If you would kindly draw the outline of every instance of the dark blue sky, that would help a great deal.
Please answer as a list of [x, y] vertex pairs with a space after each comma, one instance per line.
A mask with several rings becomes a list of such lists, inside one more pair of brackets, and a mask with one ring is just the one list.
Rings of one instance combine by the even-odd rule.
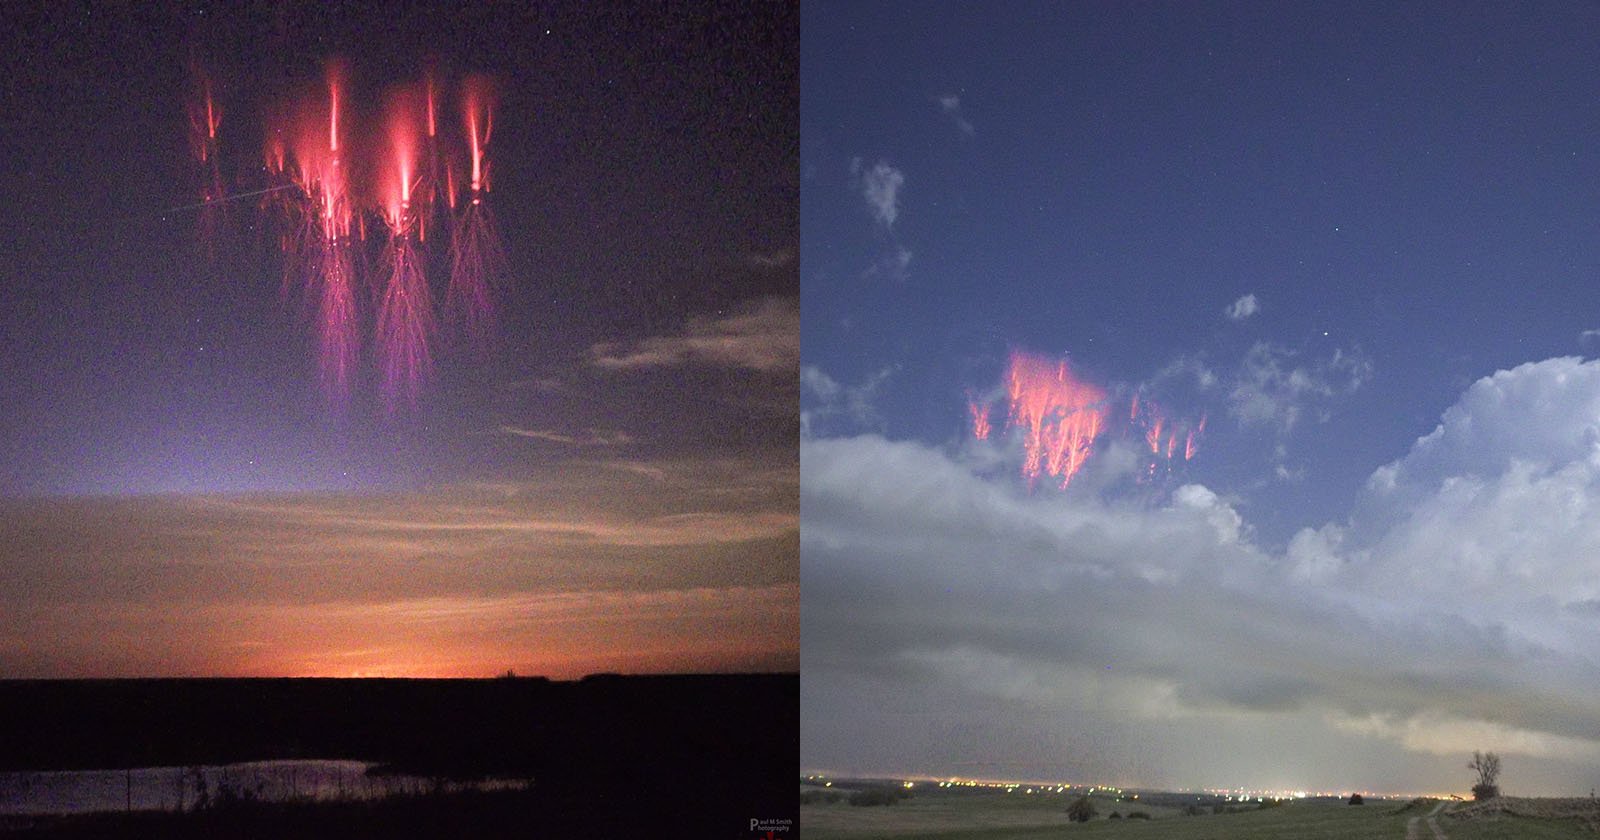
[[[787, 428], [768, 435], [762, 422], [669, 377], [577, 384], [564, 400], [514, 385], [589, 370], [592, 346], [682, 333], [691, 317], [717, 319], [768, 297], [796, 295], [794, 273], [750, 262], [795, 249], [795, 21], [712, 8], [632, 14], [590, 11], [579, 4], [523, 8], [414, 7], [400, 13], [352, 5], [163, 3], [131, 9], [23, 4], [11, 15], [2, 59], [5, 211], [0, 216], [0, 334], [0, 495], [389, 488], [516, 474], [517, 464], [565, 456], [502, 440], [500, 425], [582, 431], [635, 429], [636, 453], [702, 450], [707, 429], [761, 446], [787, 445]], [[500, 94], [489, 152], [495, 178], [492, 199], [511, 266], [499, 279], [500, 330], [490, 353], [468, 353], [439, 336], [437, 375], [417, 410], [386, 418], [376, 399], [369, 301], [354, 410], [335, 418], [318, 392], [310, 324], [298, 297], [282, 298], [284, 224], [251, 197], [226, 204], [222, 227], [203, 237], [199, 171], [185, 141], [198, 66], [216, 82], [224, 188], [231, 195], [263, 188], [268, 114], [321, 85], [329, 59], [342, 60], [349, 77], [347, 142], [378, 146], [383, 93], [434, 66], [447, 99], [443, 125], [456, 130], [456, 87], [468, 72], [491, 76]], [[449, 266], [438, 237], [430, 261], [436, 282]], [[722, 384], [690, 372], [718, 394]]]
[[[9, 3], [0, 42], [0, 676], [352, 675], [483, 676], [507, 670], [575, 677], [593, 671], [792, 670], [797, 666], [798, 8], [721, 4], [610, 8], [590, 4], [68, 3]], [[370, 180], [389, 144], [382, 104], [394, 85], [420, 85], [431, 61], [440, 85], [440, 134], [464, 148], [463, 78], [486, 73], [498, 93], [489, 148], [492, 208], [508, 258], [496, 290], [498, 329], [482, 347], [442, 329], [432, 345], [433, 370], [414, 404], [385, 405], [376, 338], [385, 244]], [[308, 272], [284, 250], [286, 202], [263, 208], [269, 129], [306, 99], [321, 142], [328, 61], [344, 62], [341, 166], [370, 235], [353, 248], [359, 355], [344, 403], [320, 388]], [[222, 110], [216, 153], [226, 203], [201, 210], [205, 171], [190, 152], [188, 110], [199, 102], [198, 64]], [[444, 302], [451, 258], [440, 220], [420, 250], [435, 301]]]
[[[815, 3], [803, 7], [801, 135], [802, 415], [802, 763], [813, 770], [1278, 789], [1464, 792], [1473, 749], [1500, 750], [1525, 791], [1582, 793], [1600, 777], [1600, 624], [1600, 361], [1600, 259], [1600, 9], [1591, 4]], [[1075, 377], [1105, 390], [1109, 420], [1069, 487], [1023, 481], [1024, 433], [1007, 425], [1002, 379], [1014, 351], [1069, 363]], [[1182, 424], [1208, 423], [1193, 459], [1155, 460], [1128, 426], [1133, 395]], [[981, 444], [968, 432], [968, 399], [990, 400], [997, 431]]]
[[[1338, 350], [1371, 363], [1361, 387], [1322, 401], [1327, 422], [1303, 419], [1283, 435], [1285, 468], [1305, 476], [1291, 490], [1263, 484], [1280, 430], [1231, 422], [1222, 390], [1180, 408], [1211, 415], [1204, 452], [1190, 473], [1220, 492], [1238, 493], [1271, 541], [1340, 513], [1371, 468], [1401, 455], [1471, 380], [1519, 362], [1583, 351], [1578, 335], [1600, 324], [1597, 294], [1600, 105], [1592, 92], [1600, 11], [1566, 3], [1523, 8], [1410, 5], [1401, 9], [1265, 4], [894, 5], [850, 11], [822, 2], [805, 9], [803, 121], [805, 362], [842, 383], [859, 383], [889, 364], [899, 369], [881, 385], [881, 413], [892, 435], [934, 442], [953, 438], [962, 419], [962, 389], [991, 386], [1010, 347], [1067, 357], [1098, 381], [1139, 385], [1179, 358], [1197, 358], [1223, 376], [1259, 341], [1295, 354], [1289, 366], [1312, 368]], [[893, 230], [874, 222], [849, 165], [857, 158], [865, 168], [882, 161], [903, 175]], [[1246, 293], [1260, 301], [1257, 315], [1234, 323], [1222, 311]], [[871, 270], [900, 247], [912, 255], [901, 277]]]

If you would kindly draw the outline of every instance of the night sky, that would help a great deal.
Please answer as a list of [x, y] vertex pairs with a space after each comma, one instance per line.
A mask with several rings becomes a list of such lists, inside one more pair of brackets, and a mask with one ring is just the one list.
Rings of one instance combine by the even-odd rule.
[[[1600, 361], [1600, 128], [1600, 13], [1590, 6], [1215, 4], [816, 4], [803, 9], [801, 156], [802, 763], [809, 770], [1215, 787], [1466, 792], [1473, 749], [1501, 752], [1506, 792], [1545, 795], [1587, 793], [1600, 772]], [[1023, 478], [1026, 430], [1008, 421], [1007, 374], [1020, 359], [1054, 367], [1095, 393], [1105, 419], [1071, 483]], [[970, 405], [989, 406], [993, 432], [977, 441]], [[1160, 415], [1167, 431], [1154, 457], [1144, 436]]]
[[[794, 670], [798, 665], [796, 382], [798, 351], [798, 12], [790, 7], [597, 10], [586, 4], [419, 4], [369, 12], [363, 4], [153, 4], [151, 9], [48, 3], [9, 9], [0, 62], [0, 460], [0, 674], [7, 677], [181, 675], [488, 675], [509, 669], [568, 678], [594, 672]], [[482, 73], [495, 83], [489, 204], [506, 248], [496, 290], [497, 330], [485, 347], [439, 332], [415, 404], [385, 400], [374, 341], [379, 278], [358, 282], [360, 358], [342, 397], [320, 386], [313, 308], [281, 246], [285, 226], [271, 201], [264, 155], [274, 115], [323, 90], [329, 60], [343, 65], [349, 157], [382, 158], [385, 92], [436, 69], [442, 134], [462, 135], [461, 80]], [[221, 112], [216, 150], [226, 201], [202, 207], [205, 174], [188, 142], [201, 68]], [[424, 243], [433, 297], [442, 302], [449, 263], [443, 236]], [[357, 248], [360, 277], [380, 278], [379, 216], [367, 214], [373, 244]]]

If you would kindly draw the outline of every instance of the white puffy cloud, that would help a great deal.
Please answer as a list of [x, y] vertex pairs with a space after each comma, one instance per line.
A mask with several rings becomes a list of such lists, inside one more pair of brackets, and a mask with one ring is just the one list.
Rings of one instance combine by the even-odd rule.
[[1537, 623], [1547, 632], [1579, 620], [1582, 603], [1600, 597], [1600, 363], [1568, 357], [1527, 364], [1480, 379], [1444, 414], [1437, 428], [1417, 441], [1407, 455], [1373, 472], [1351, 518], [1357, 545], [1346, 575], [1373, 587], [1402, 586], [1459, 607], [1507, 620], [1544, 616], [1540, 621], [1521, 621], [1529, 630]]
[[1257, 298], [1252, 292], [1238, 298], [1224, 310], [1225, 314], [1230, 320], [1239, 321], [1246, 319], [1255, 314], [1259, 311], [1259, 303]]

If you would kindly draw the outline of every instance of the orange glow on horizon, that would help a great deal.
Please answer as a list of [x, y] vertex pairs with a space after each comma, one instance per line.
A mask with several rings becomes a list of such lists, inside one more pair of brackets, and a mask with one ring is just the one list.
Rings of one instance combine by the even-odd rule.
[[[797, 583], [760, 587], [697, 588], [663, 593], [556, 593], [482, 598], [436, 597], [374, 604], [216, 605], [167, 617], [156, 631], [127, 632], [145, 619], [135, 615], [93, 615], [65, 609], [39, 618], [53, 638], [76, 640], [51, 652], [73, 663], [44, 677], [308, 677], [489, 678], [507, 673], [571, 681], [593, 673], [639, 674], [788, 672], [799, 671]], [[753, 630], [730, 636], [724, 630], [728, 620]]]

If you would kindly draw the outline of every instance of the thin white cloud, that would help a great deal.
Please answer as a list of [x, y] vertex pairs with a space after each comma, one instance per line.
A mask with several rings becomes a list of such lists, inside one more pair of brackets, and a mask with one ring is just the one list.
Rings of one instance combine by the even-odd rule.
[[959, 96], [952, 94], [948, 94], [936, 98], [943, 113], [953, 121], [962, 134], [970, 137], [975, 135], [975, 129], [971, 122], [966, 119], [962, 112]]
[[859, 158], [852, 161], [852, 173], [859, 176], [859, 188], [875, 218], [885, 229], [892, 229], [899, 215], [899, 193], [906, 181], [904, 173], [884, 161], [879, 161], [870, 168], [863, 170]]
[[681, 334], [648, 338], [632, 344], [608, 342], [595, 345], [591, 350], [593, 365], [606, 370], [631, 370], [695, 364], [745, 368], [766, 373], [791, 373], [799, 367], [799, 304], [797, 299], [770, 297], [748, 303], [725, 316], [694, 316]]
[[909, 268], [912, 258], [912, 252], [902, 246], [896, 245], [893, 249], [885, 253], [863, 273], [864, 279], [871, 279], [880, 278], [903, 282], [909, 278]]
[[752, 253], [747, 255], [747, 261], [755, 267], [768, 270], [783, 268], [793, 264], [795, 257], [795, 253], [787, 248], [769, 253]]
[[1218, 384], [1219, 378], [1215, 371], [1199, 356], [1184, 355], [1175, 359], [1155, 374], [1151, 381], [1157, 383], [1192, 381], [1194, 387], [1202, 391], [1210, 390]]
[[[6, 546], [7, 574], [0, 574], [0, 670], [16, 676], [149, 675], [176, 673], [486, 675], [506, 669], [568, 677], [619, 667], [720, 669], [796, 667], [798, 492], [796, 470], [753, 459], [655, 461], [571, 461], [526, 472], [520, 481], [442, 487], [415, 495], [311, 494], [56, 499], [0, 502], [0, 532]], [[567, 605], [572, 622], [537, 622], [539, 607]], [[729, 645], [729, 626], [749, 629], [738, 645]]]
[[580, 436], [551, 430], [529, 429], [508, 425], [503, 425], [498, 428], [502, 433], [525, 438], [571, 446], [585, 447], [626, 445], [635, 442], [634, 438], [623, 431], [613, 430], [590, 429]]
[[1257, 297], [1252, 293], [1241, 296], [1237, 299], [1224, 310], [1226, 317], [1234, 321], [1239, 321], [1249, 318], [1258, 312], [1260, 307]]
[[894, 366], [885, 366], [854, 385], [842, 385], [817, 367], [807, 365], [801, 369], [802, 402], [801, 425], [802, 436], [808, 436], [815, 431], [830, 432], [882, 431], [885, 422], [876, 405], [878, 390], [898, 369]]
[[1361, 352], [1336, 349], [1328, 357], [1308, 360], [1302, 353], [1265, 342], [1257, 342], [1243, 359], [1228, 396], [1230, 413], [1243, 425], [1263, 425], [1275, 427], [1280, 435], [1287, 435], [1310, 410], [1320, 419], [1327, 420], [1327, 404], [1333, 398], [1355, 392], [1372, 377], [1372, 364]]

